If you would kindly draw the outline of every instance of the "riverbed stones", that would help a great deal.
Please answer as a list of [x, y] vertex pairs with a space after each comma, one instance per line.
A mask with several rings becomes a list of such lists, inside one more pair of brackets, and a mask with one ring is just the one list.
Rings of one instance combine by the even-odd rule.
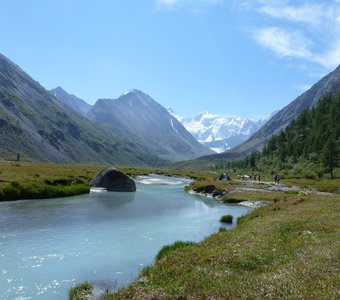
[[109, 167], [104, 169], [97, 174], [90, 182], [90, 187], [104, 188], [108, 191], [127, 192], [132, 192], [136, 191], [136, 186], [134, 180], [122, 172], [113, 167]]

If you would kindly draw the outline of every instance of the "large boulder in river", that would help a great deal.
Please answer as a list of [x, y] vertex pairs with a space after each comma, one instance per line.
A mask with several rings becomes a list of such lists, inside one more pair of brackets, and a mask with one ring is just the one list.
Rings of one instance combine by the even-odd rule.
[[113, 167], [109, 167], [104, 169], [97, 174], [90, 182], [90, 187], [96, 187], [105, 188], [109, 191], [132, 192], [136, 191], [136, 186], [134, 180], [122, 172]]

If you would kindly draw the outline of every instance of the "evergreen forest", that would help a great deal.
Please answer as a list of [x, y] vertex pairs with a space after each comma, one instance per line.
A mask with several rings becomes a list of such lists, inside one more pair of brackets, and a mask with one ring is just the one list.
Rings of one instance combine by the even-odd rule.
[[337, 176], [336, 170], [339, 166], [340, 156], [340, 92], [336, 95], [326, 95], [313, 107], [304, 111], [283, 131], [269, 139], [262, 151], [254, 152], [242, 160], [228, 163], [228, 168], [239, 169], [245, 169], [252, 172], [271, 173], [271, 174], [278, 173], [283, 177], [288, 178], [302, 178], [317, 179], [326, 176], [333, 178]]

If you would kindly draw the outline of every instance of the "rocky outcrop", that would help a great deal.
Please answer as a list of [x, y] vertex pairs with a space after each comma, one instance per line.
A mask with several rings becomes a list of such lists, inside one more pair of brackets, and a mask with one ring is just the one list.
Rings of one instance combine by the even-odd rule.
[[113, 167], [109, 167], [102, 170], [92, 179], [90, 183], [90, 187], [98, 187], [107, 189], [108, 191], [131, 192], [136, 191], [136, 186], [134, 180], [122, 172]]

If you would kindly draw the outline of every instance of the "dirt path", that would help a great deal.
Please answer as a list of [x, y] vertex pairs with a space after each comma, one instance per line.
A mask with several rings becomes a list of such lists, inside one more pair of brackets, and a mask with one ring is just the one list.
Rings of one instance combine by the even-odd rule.
[[277, 184], [273, 182], [260, 181], [248, 180], [241, 180], [237, 179], [233, 181], [240, 183], [240, 187], [235, 188], [234, 192], [237, 193], [237, 192], [252, 191], [273, 192], [281, 192], [294, 191], [298, 192], [300, 191], [303, 193], [309, 193], [323, 195], [328, 195], [331, 193], [320, 192], [315, 189], [309, 189], [301, 188], [297, 186], [288, 186], [281, 183]]

